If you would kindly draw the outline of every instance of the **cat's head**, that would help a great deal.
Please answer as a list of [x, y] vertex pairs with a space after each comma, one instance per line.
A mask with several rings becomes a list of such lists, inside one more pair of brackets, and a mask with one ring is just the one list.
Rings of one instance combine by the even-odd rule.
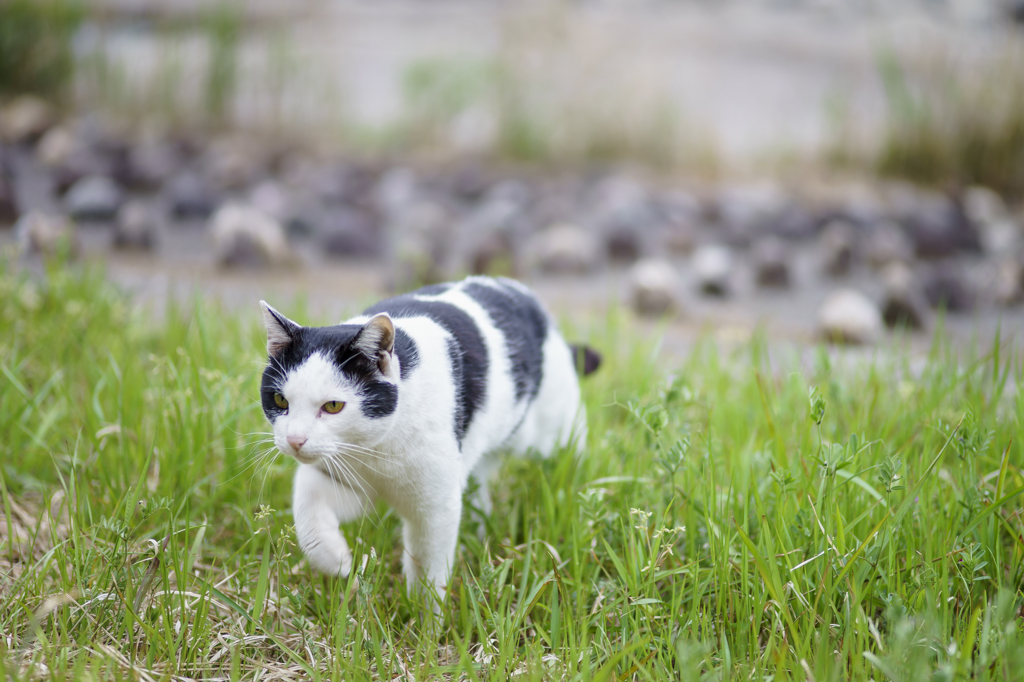
[[394, 352], [395, 328], [387, 313], [378, 314], [362, 324], [347, 324], [325, 327], [304, 327], [291, 321], [261, 300], [267, 332], [268, 364], [263, 374], [261, 390], [262, 408], [273, 427], [275, 443], [279, 450], [304, 463], [315, 464], [326, 458], [352, 455], [379, 442], [390, 428], [398, 402], [399, 359]]

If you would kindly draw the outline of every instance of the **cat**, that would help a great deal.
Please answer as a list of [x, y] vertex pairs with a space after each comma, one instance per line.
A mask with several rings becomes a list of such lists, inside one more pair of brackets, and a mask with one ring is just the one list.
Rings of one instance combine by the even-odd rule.
[[442, 598], [454, 560], [462, 509], [462, 495], [471, 474], [478, 483], [476, 504], [485, 515], [492, 509], [487, 483], [498, 468], [502, 451], [535, 451], [543, 456], [586, 440], [586, 420], [577, 375], [596, 371], [601, 357], [589, 347], [569, 347], [533, 293], [518, 281], [476, 276], [458, 282], [428, 286], [375, 304], [361, 315], [331, 327], [302, 327], [261, 301], [267, 332], [268, 364], [262, 376], [261, 397], [265, 415], [272, 424], [276, 448], [300, 462], [293, 487], [293, 511], [298, 542], [310, 566], [325, 574], [348, 577], [353, 557], [339, 526], [371, 510], [379, 497], [392, 506], [403, 521], [403, 572], [410, 592], [424, 580]]

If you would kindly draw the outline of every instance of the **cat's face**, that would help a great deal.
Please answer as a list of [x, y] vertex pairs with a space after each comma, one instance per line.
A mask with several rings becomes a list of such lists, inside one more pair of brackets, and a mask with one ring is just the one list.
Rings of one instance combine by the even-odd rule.
[[391, 319], [385, 314], [376, 316], [363, 325], [352, 324], [327, 327], [303, 327], [289, 320], [262, 302], [268, 331], [268, 365], [262, 377], [261, 396], [263, 409], [273, 428], [275, 444], [279, 450], [305, 464], [320, 464], [330, 469], [330, 460], [358, 458], [388, 433], [397, 408], [399, 366], [393, 351], [395, 332]]

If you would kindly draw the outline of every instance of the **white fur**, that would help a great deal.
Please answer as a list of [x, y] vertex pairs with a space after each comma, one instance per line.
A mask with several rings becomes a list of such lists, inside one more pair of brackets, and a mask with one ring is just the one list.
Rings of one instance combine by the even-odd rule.
[[[462, 494], [471, 473], [479, 480], [479, 506], [486, 512], [491, 509], [486, 484], [501, 462], [496, 456], [503, 450], [536, 451], [545, 456], [586, 436], [585, 418], [571, 352], [550, 319], [543, 349], [543, 376], [536, 399], [517, 401], [504, 335], [492, 324], [484, 308], [457, 287], [431, 299], [453, 303], [473, 318], [487, 346], [489, 363], [485, 400], [473, 417], [459, 447], [452, 424], [459, 388], [454, 385], [447, 347], [448, 331], [427, 317], [397, 318], [393, 323], [416, 342], [420, 364], [402, 381], [397, 357], [385, 357], [386, 377], [399, 385], [398, 407], [392, 415], [374, 420], [363, 416], [357, 391], [326, 356], [315, 355], [291, 372], [277, 388], [289, 402], [288, 412], [274, 420], [275, 445], [301, 462], [295, 479], [293, 505], [298, 541], [311, 566], [327, 574], [347, 576], [353, 559], [338, 525], [361, 516], [379, 497], [392, 505], [404, 522], [404, 572], [410, 590], [425, 579], [442, 597], [454, 559], [462, 508]], [[323, 404], [336, 399], [347, 403], [338, 415], [324, 412]], [[363, 315], [346, 323], [365, 324], [370, 318]], [[493, 286], [493, 279], [473, 278], [475, 282]], [[275, 342], [272, 316], [266, 315]]]

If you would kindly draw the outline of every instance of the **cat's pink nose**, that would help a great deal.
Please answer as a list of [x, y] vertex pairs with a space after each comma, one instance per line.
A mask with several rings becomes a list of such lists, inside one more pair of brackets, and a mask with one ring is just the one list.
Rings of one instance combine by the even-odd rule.
[[287, 442], [296, 450], [294, 451], [299, 451], [302, 446], [308, 439], [304, 436], [300, 436], [292, 435], [287, 437]]

